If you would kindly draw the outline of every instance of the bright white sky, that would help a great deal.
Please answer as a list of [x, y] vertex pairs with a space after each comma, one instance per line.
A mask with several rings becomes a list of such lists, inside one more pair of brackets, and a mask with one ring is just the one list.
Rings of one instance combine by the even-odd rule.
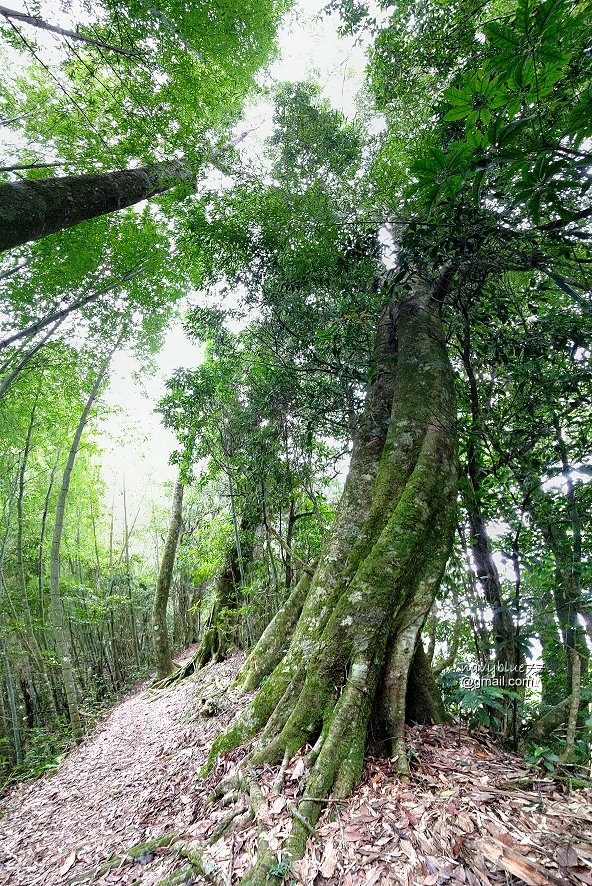
[[[171, 489], [162, 485], [174, 479], [175, 469], [168, 461], [176, 443], [174, 436], [164, 428], [154, 410], [165, 389], [164, 382], [177, 367], [194, 367], [200, 359], [199, 351], [184, 335], [180, 322], [168, 331], [163, 349], [157, 359], [155, 375], [137, 378], [138, 365], [129, 354], [121, 353], [114, 360], [111, 383], [105, 399], [106, 404], [116, 412], [106, 416], [101, 423], [101, 444], [104, 448], [103, 475], [108, 488], [109, 508], [115, 501], [115, 512], [121, 519], [123, 478], [125, 474], [129, 513], [140, 509], [138, 527], [148, 519], [155, 501], [162, 504]], [[316, 80], [332, 105], [350, 117], [355, 114], [355, 98], [362, 84], [364, 64], [364, 50], [351, 38], [342, 39], [337, 36], [337, 16], [317, 18], [327, 0], [301, 0], [288, 18], [280, 34], [280, 56], [270, 69], [271, 78], [278, 81]], [[272, 104], [257, 102], [247, 109], [238, 131], [257, 127], [241, 147], [246, 155], [258, 153], [263, 140], [271, 131]]]

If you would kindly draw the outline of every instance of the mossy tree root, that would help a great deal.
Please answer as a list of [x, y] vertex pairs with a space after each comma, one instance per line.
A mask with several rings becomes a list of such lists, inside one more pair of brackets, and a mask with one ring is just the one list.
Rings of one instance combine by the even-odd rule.
[[304, 572], [288, 598], [264, 631], [241, 670], [237, 676], [236, 683], [245, 693], [256, 689], [264, 678], [269, 676], [287, 653], [289, 643], [300, 616], [311, 585], [312, 577], [309, 572]]
[[185, 858], [189, 862], [189, 866], [194, 875], [203, 877], [206, 881], [214, 886], [222, 886], [225, 882], [224, 878], [215, 863], [210, 857], [202, 846], [198, 842], [194, 841], [189, 842], [179, 841], [173, 845], [173, 849], [181, 856]]
[[191, 658], [182, 666], [176, 666], [176, 670], [163, 679], [154, 681], [151, 686], [151, 689], [158, 690], [168, 688], [202, 670], [208, 666], [224, 658], [225, 657], [217, 654], [209, 641], [213, 635], [206, 634], [202, 643]]
[[168, 688], [193, 674], [198, 669], [196, 666], [196, 653], [184, 665], [180, 666], [177, 665], [175, 671], [164, 678], [153, 682], [150, 687], [153, 690], [159, 690]]

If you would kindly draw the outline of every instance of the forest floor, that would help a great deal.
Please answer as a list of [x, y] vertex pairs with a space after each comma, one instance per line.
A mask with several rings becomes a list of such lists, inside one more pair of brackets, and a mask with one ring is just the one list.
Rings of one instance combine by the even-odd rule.
[[[487, 736], [449, 726], [409, 729], [408, 742], [414, 752], [411, 780], [400, 781], [390, 760], [369, 758], [361, 784], [347, 803], [329, 803], [303, 859], [296, 864], [295, 877], [304, 886], [366, 886], [394, 884], [492, 886], [527, 883], [531, 886], [592, 885], [592, 789], [570, 791], [550, 778], [532, 773], [519, 758], [501, 752]], [[228, 808], [204, 803], [216, 780], [231, 770], [240, 754], [230, 755], [205, 782], [196, 778], [213, 740], [246, 700], [228, 689], [240, 661], [234, 656], [165, 691], [147, 692], [145, 683], [117, 705], [84, 743], [70, 753], [56, 774], [15, 786], [0, 802], [0, 885], [23, 886], [87, 883], [153, 886], [184, 863], [170, 847], [163, 846], [132, 860], [125, 851], [136, 844], [174, 831], [176, 838], [206, 844], [211, 833], [228, 814]], [[265, 800], [257, 815], [271, 848], [279, 852], [290, 827], [290, 809], [303, 791], [304, 759], [298, 756], [287, 769], [281, 793], [273, 785], [277, 773], [267, 767], [257, 773]], [[241, 830], [230, 831], [208, 850], [223, 884], [236, 883], [252, 864], [258, 829], [248, 822]], [[215, 695], [215, 716], [200, 715], [201, 699]], [[117, 863], [101, 875], [99, 865], [114, 855]], [[206, 883], [199, 877], [188, 882]]]

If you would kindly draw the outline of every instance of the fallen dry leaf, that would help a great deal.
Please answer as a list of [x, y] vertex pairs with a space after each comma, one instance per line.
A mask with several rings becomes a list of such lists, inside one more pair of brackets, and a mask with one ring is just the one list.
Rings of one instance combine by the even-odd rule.
[[74, 849], [67, 857], [61, 866], [59, 870], [60, 875], [63, 876], [71, 869], [75, 862], [77, 857], [77, 853]]
[[320, 872], [323, 877], [327, 879], [333, 877], [338, 861], [338, 857], [334, 845], [333, 840], [329, 840], [324, 849]]

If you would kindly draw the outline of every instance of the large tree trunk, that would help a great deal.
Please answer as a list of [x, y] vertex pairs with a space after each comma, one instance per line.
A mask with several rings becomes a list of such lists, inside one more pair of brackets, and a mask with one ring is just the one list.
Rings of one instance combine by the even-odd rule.
[[158, 195], [182, 181], [187, 181], [191, 176], [185, 165], [179, 161], [169, 161], [149, 166], [111, 172], [39, 179], [28, 179], [0, 185], [0, 252], [73, 226], [82, 221], [112, 212]]
[[158, 680], [162, 680], [176, 669], [172, 657], [167, 625], [167, 608], [176, 553], [182, 526], [182, 512], [184, 487], [179, 476], [174, 487], [171, 511], [171, 517], [159, 570], [152, 615], [154, 646]]
[[[279, 762], [310, 743], [307, 787], [287, 845], [288, 857], [301, 856], [311, 826], [317, 820], [326, 795], [347, 796], [361, 774], [368, 731], [387, 727], [392, 753], [398, 755], [400, 771], [407, 771], [404, 737], [407, 678], [419, 635], [442, 577], [452, 544], [458, 472], [454, 377], [446, 352], [440, 318], [440, 299], [449, 282], [447, 271], [436, 281], [427, 281], [416, 274], [410, 279], [407, 292], [384, 313], [379, 325], [371, 383], [344, 490], [331, 537], [324, 548], [288, 650], [249, 705], [213, 746], [210, 760], [263, 729], [247, 758], [251, 764]], [[264, 860], [247, 879], [249, 883], [264, 882]], [[268, 668], [259, 667], [259, 680]], [[254, 651], [263, 660], [260, 648]]]

